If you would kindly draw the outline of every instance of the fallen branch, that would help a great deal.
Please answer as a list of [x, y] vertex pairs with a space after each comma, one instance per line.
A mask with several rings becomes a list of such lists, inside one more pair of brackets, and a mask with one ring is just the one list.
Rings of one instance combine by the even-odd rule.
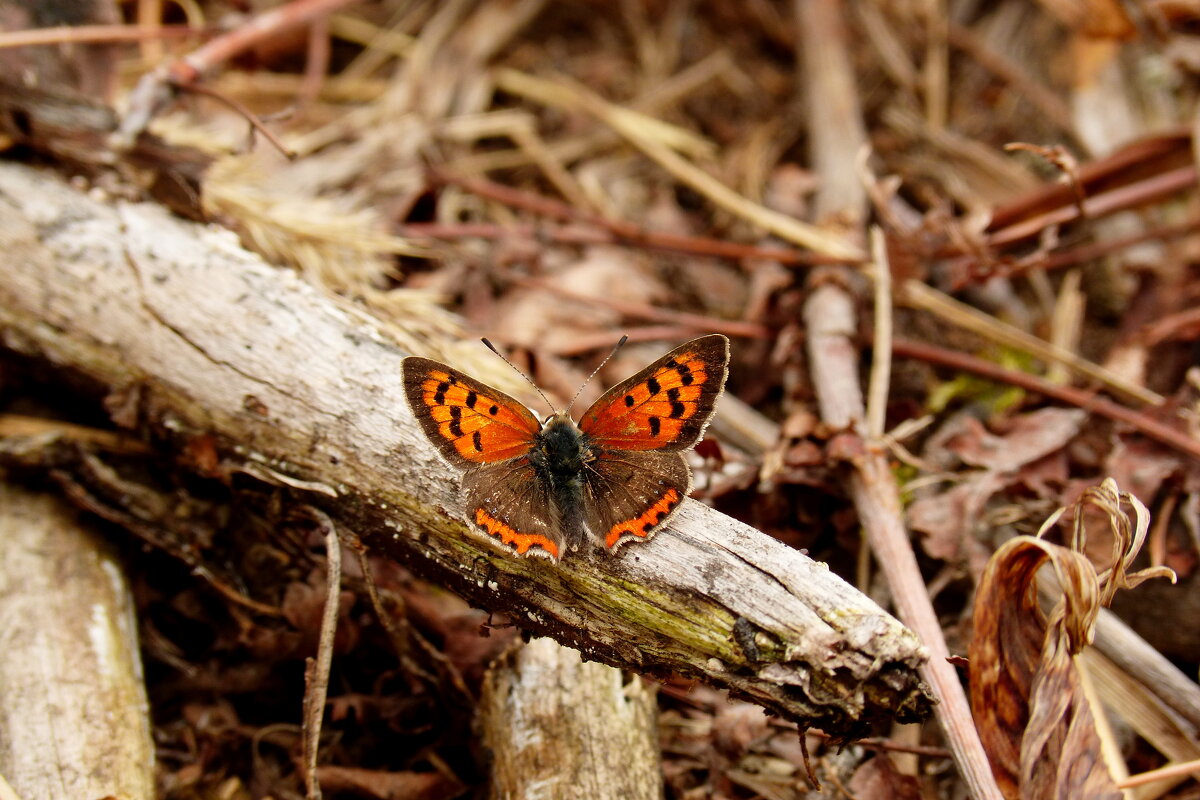
[[558, 797], [597, 800], [662, 800], [662, 769], [657, 730], [657, 710], [653, 689], [636, 677], [627, 684], [621, 672], [598, 664], [582, 662], [578, 653], [541, 637], [515, 649], [494, 663], [485, 677], [478, 718], [484, 744], [492, 754], [490, 798]]
[[388, 337], [386, 326], [242, 250], [228, 232], [181, 222], [154, 205], [107, 205], [70, 188], [51, 174], [0, 164], [0, 241], [6, 254], [6, 279], [0, 286], [0, 345], [104, 386], [121, 420], [134, 421], [142, 433], [181, 452], [200, 439], [215, 446], [224, 465], [278, 486], [280, 492], [323, 509], [340, 531], [359, 534], [364, 544], [487, 609], [504, 611], [524, 628], [577, 648], [586, 658], [652, 675], [682, 673], [725, 688], [790, 719], [842, 736], [862, 735], [874, 722], [923, 719], [930, 710], [930, 697], [915, 671], [927, 656], [912, 633], [826, 568], [754, 529], [689, 500], [672, 525], [648, 544], [624, 549], [616, 558], [566, 558], [560, 565], [511, 557], [466, 530], [461, 517], [457, 477], [429, 447], [403, 402], [399, 361], [405, 353]]
[[96, 532], [81, 526], [77, 512], [56, 498], [0, 482], [0, 536], [6, 547], [0, 566], [0, 614], [5, 630], [5, 646], [0, 659], [0, 732], [0, 773], [11, 785], [12, 795], [0, 788], [0, 797], [117, 797], [146, 800], [154, 797], [154, 750], [133, 611], [133, 596], [113, 553]]

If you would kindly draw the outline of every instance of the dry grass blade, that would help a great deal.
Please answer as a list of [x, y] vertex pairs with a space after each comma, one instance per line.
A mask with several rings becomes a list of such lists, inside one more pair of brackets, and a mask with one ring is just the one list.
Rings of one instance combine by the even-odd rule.
[[1131, 382], [1081, 357], [1013, 327], [950, 297], [918, 281], [910, 280], [903, 284], [900, 296], [905, 304], [928, 311], [952, 323], [998, 343], [1019, 349], [1049, 363], [1063, 364], [1079, 374], [1100, 382], [1115, 392], [1141, 403], [1161, 405], [1164, 399], [1158, 394]]
[[[865, 257], [861, 251], [840, 237], [749, 200], [680, 155], [689, 139], [681, 136], [678, 129], [607, 102], [585, 88], [572, 83], [552, 84], [537, 81], [507, 71], [502, 77], [505, 87], [512, 91], [523, 89], [528, 96], [583, 108], [614, 130], [682, 183], [692, 188], [726, 211], [757, 225], [787, 241], [834, 257], [861, 260]], [[537, 95], [531, 87], [535, 86], [545, 94]]]

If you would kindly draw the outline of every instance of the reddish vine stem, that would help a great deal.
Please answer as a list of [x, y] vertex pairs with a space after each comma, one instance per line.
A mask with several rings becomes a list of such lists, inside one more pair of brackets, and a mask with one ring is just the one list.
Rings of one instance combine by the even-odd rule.
[[[858, 263], [817, 253], [777, 247], [767, 248], [708, 238], [649, 231], [634, 223], [602, 217], [547, 197], [482, 179], [460, 176], [437, 170], [430, 170], [430, 178], [433, 183], [453, 185], [484, 198], [491, 199], [508, 206], [566, 222], [581, 222], [596, 226], [601, 231], [589, 231], [585, 229], [557, 229], [571, 233], [550, 233], [567, 237], [556, 241], [573, 241], [572, 237], [581, 237], [581, 241], [596, 241], [631, 244], [649, 248], [705, 256], [733, 259], [768, 259], [789, 265], [848, 264]], [[440, 225], [417, 228], [432, 236], [449, 232], [453, 226]], [[490, 238], [487, 227], [477, 225], [463, 228], [474, 232], [461, 234]], [[413, 231], [415, 226], [406, 224], [404, 230]], [[515, 230], [531, 230], [520, 225]]]
[[1140, 412], [1115, 403], [1092, 392], [1072, 387], [1053, 384], [1037, 376], [1003, 367], [970, 355], [927, 344], [894, 337], [892, 344], [893, 354], [967, 371], [989, 379], [1039, 393], [1115, 421], [1127, 424], [1144, 435], [1194, 458], [1200, 458], [1200, 443], [1182, 431]]

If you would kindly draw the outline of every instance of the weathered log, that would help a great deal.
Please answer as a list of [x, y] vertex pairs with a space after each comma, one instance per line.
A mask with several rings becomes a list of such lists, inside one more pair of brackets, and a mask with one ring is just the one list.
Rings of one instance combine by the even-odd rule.
[[915, 635], [820, 564], [755, 530], [691, 500], [651, 543], [626, 547], [615, 557], [568, 557], [558, 564], [509, 556], [464, 527], [455, 473], [436, 456], [405, 406], [399, 364], [404, 353], [388, 336], [386, 326], [327, 296], [289, 271], [273, 268], [239, 247], [231, 233], [184, 222], [149, 204], [106, 204], [64, 185], [54, 174], [0, 164], [0, 239], [6, 263], [0, 289], [0, 345], [92, 380], [122, 399], [120, 417], [181, 448], [200, 437], [211, 437], [223, 458], [322, 507], [341, 529], [354, 530], [371, 547], [487, 609], [504, 611], [526, 629], [577, 648], [587, 658], [652, 675], [682, 673], [721, 686], [776, 713], [837, 735], [854, 736], [879, 720], [918, 720], [929, 713], [930, 697], [914, 670], [926, 656]]
[[550, 800], [654, 800], [664, 795], [657, 729], [657, 710], [653, 691], [637, 677], [627, 684], [621, 671], [601, 664], [583, 662], [578, 652], [543, 637], [510, 652], [491, 667], [485, 677], [478, 718], [484, 742], [492, 757], [490, 795], [494, 800], [539, 796]]
[[0, 540], [5, 548], [0, 563], [0, 629], [3, 633], [0, 666], [0, 773], [22, 798], [85, 798], [116, 797], [145, 800], [155, 797], [154, 750], [132, 599], [121, 569], [103, 539], [81, 525], [77, 514], [61, 499], [0, 482]]

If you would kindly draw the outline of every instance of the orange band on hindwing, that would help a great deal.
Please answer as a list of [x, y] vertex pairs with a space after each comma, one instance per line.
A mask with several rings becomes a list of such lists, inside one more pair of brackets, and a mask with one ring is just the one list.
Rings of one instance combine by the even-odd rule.
[[558, 559], [558, 547], [556, 543], [544, 536], [533, 534], [521, 534], [503, 522], [490, 515], [485, 509], [480, 508], [475, 510], [475, 522], [488, 534], [499, 539], [502, 543], [515, 549], [518, 554], [526, 554], [531, 547], [539, 547], [546, 551], [553, 558]]
[[681, 499], [680, 493], [676, 489], [671, 488], [645, 512], [636, 518], [618, 523], [611, 528], [607, 534], [605, 541], [606, 547], [611, 549], [620, 541], [623, 536], [630, 535], [641, 538], [647, 538], [658, 525], [662, 523], [680, 503]]

